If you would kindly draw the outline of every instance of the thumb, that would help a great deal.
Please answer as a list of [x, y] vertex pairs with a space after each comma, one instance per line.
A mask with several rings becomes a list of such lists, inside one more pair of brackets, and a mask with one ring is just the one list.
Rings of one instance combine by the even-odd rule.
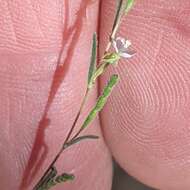
[[[82, 98], [84, 94], [90, 55], [92, 34], [96, 29], [99, 3], [89, 0], [59, 1], [38, 0], [36, 1], [7, 1], [0, 4], [1, 13], [0, 18], [1, 27], [0, 32], [0, 102], [0, 122], [1, 126], [0, 141], [0, 163], [1, 167], [0, 174], [1, 189], [8, 190], [15, 189], [31, 189], [40, 178], [60, 148], [78, 111]], [[101, 139], [96, 142], [86, 142], [69, 149], [61, 157], [56, 165], [60, 172], [74, 173], [77, 176], [73, 183], [66, 183], [64, 187], [71, 190], [77, 189], [86, 190], [92, 189], [105, 190], [109, 190], [111, 185], [111, 159], [108, 151], [101, 137]], [[91, 128], [85, 133], [101, 135], [99, 127], [99, 122], [97, 119]], [[94, 91], [90, 100], [84, 113], [94, 104], [96, 96], [96, 91]], [[60, 186], [54, 189], [64, 189]], [[61, 51], [61, 59], [58, 58]], [[82, 123], [82, 119], [78, 122]]]
[[[189, 62], [190, 58], [189, 27], [189, 17], [190, 1], [182, 0], [183, 1], [171, 0], [166, 1], [158, 0], [136, 0], [135, 6], [123, 24], [119, 35], [129, 38], [133, 43], [133, 47], [137, 52], [136, 56], [130, 60], [122, 60], [117, 70], [110, 70], [110, 72], [118, 72], [121, 77], [121, 82], [101, 115], [104, 133], [107, 142], [115, 158], [124, 169], [143, 182], [157, 189], [166, 190], [185, 190], [190, 189], [190, 167], [189, 163], [190, 153], [190, 133], [189, 129], [190, 125], [190, 113], [189, 109], [190, 103], [190, 72], [190, 66]], [[102, 10], [110, 10], [102, 12], [102, 24], [101, 26], [102, 50], [107, 38], [109, 27], [105, 27], [105, 23], [111, 26], [113, 13], [114, 1], [104, 0], [102, 6]], [[101, 81], [102, 87], [108, 76], [104, 76]]]

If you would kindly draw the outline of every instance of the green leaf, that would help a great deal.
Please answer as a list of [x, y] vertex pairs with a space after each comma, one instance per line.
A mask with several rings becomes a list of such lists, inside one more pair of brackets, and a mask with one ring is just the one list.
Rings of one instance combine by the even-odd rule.
[[47, 184], [46, 183], [43, 190], [48, 190], [58, 184], [53, 180], [55, 179], [52, 179], [48, 181]]
[[67, 148], [72, 145], [78, 143], [83, 140], [92, 139], [97, 139], [100, 137], [93, 135], [86, 135], [84, 136], [78, 137], [70, 141], [64, 145], [64, 148]]
[[49, 189], [49, 188], [53, 182], [54, 178], [57, 174], [57, 171], [55, 167], [52, 167], [49, 172], [45, 175], [35, 187], [34, 190], [44, 190]]
[[127, 0], [127, 4], [125, 8], [125, 12], [126, 14], [130, 11], [134, 4], [135, 0]]
[[75, 176], [72, 174], [63, 173], [63, 174], [56, 177], [55, 182], [60, 183], [74, 180]]
[[45, 183], [43, 184], [39, 187], [34, 190], [48, 190], [52, 188], [58, 184], [60, 183], [64, 183], [65, 182], [74, 180], [75, 176], [73, 174], [63, 173], [63, 174], [56, 176], [55, 176], [51, 178]]
[[89, 124], [91, 122], [95, 119], [96, 115], [101, 111], [107, 101], [107, 100], [111, 93], [114, 87], [117, 83], [119, 79], [118, 75], [112, 75], [106, 87], [104, 88], [103, 93], [98, 99], [96, 104], [87, 117], [83, 124], [81, 128], [82, 129], [86, 128]]
[[102, 64], [100, 64], [94, 73], [91, 80], [92, 80], [92, 83], [95, 83], [96, 79], [105, 72], [105, 71], [110, 64], [115, 65], [117, 65], [118, 62], [120, 58], [121, 58], [119, 54], [114, 52], [110, 52], [112, 53], [107, 53], [103, 56], [102, 60]]
[[92, 78], [94, 73], [96, 69], [96, 64], [97, 48], [97, 37], [96, 33], [94, 33], [93, 38], [92, 50], [91, 55], [91, 59], [88, 75], [88, 84], [89, 88], [92, 82]]

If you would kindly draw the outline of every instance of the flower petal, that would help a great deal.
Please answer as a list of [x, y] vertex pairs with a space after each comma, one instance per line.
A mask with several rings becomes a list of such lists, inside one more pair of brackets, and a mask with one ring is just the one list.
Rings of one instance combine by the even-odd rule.
[[116, 43], [117, 47], [119, 50], [124, 48], [125, 44], [125, 39], [121, 37], [117, 37], [116, 39]]
[[130, 58], [134, 56], [136, 52], [132, 51], [127, 51], [125, 52], [121, 52], [118, 54], [122, 57], [126, 58]]
[[128, 40], [126, 40], [124, 46], [125, 50], [126, 49], [131, 45], [131, 42]]

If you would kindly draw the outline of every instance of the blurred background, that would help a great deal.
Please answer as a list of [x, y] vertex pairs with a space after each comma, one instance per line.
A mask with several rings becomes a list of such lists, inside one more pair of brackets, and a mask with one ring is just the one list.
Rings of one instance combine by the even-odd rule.
[[135, 179], [130, 176], [123, 170], [117, 165], [119, 164], [114, 163], [114, 176], [112, 190], [157, 190], [155, 189], [151, 188], [139, 182]]

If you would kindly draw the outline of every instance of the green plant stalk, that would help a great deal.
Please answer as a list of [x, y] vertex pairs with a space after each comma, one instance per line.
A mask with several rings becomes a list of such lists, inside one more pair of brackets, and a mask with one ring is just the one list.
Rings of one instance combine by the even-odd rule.
[[[104, 90], [103, 95], [99, 98], [97, 103], [96, 105], [89, 114], [84, 122], [82, 126], [79, 130], [74, 136], [71, 140], [69, 140], [83, 109], [88, 97], [90, 91], [97, 78], [102, 74], [103, 74], [106, 69], [109, 65], [114, 63], [105, 62], [104, 58], [105, 56], [109, 51], [111, 47], [112, 43], [116, 36], [116, 34], [119, 28], [122, 18], [124, 14], [124, 11], [123, 6], [126, 10], [130, 8], [131, 8], [133, 0], [129, 0], [130, 6], [131, 7], [127, 7], [126, 2], [126, 0], [120, 0], [113, 27], [111, 34], [102, 59], [101, 58], [101, 63], [98, 67], [97, 70], [95, 66], [96, 58], [96, 37], [94, 34], [93, 39], [93, 45], [91, 61], [90, 70], [88, 80], [88, 85], [83, 99], [81, 105], [77, 114], [70, 130], [61, 148], [40, 180], [37, 184], [33, 189], [34, 190], [41, 190], [40, 184], [47, 180], [47, 179], [51, 178], [52, 173], [51, 172], [53, 169], [56, 162], [69, 143], [70, 143], [71, 146], [75, 140], [79, 142], [77, 138], [82, 131], [90, 124], [96, 116], [98, 112], [102, 109], [105, 104], [107, 99], [111, 92], [113, 87], [117, 84], [118, 80], [118, 76], [116, 75], [113, 76]], [[97, 138], [91, 136], [93, 140]], [[87, 138], [81, 138], [81, 140], [85, 139]], [[120, 59], [118, 58], [117, 62]], [[42, 189], [42, 190], [46, 190], [47, 189]]]
[[[87, 87], [85, 95], [83, 99], [80, 107], [76, 117], [71, 128], [68, 133], [67, 137], [64, 142], [63, 145], [60, 150], [55, 157], [44, 174], [39, 181], [36, 186], [35, 186], [33, 190], [39, 190], [40, 185], [44, 183], [44, 179], [46, 182], [46, 178], [49, 178], [49, 173], [52, 169], [54, 166], [54, 165], [61, 155], [62, 153], [65, 149], [67, 144], [71, 141], [73, 141], [81, 132], [84, 128], [84, 124], [85, 126], [88, 122], [87, 121], [91, 121], [89, 120], [94, 118], [92, 117], [95, 117], [97, 113], [95, 109], [98, 109], [102, 104], [102, 109], [105, 102], [104, 102], [109, 95], [109, 92], [107, 95], [107, 96], [100, 97], [100, 98], [97, 103], [95, 108], [91, 112], [89, 116], [88, 116], [86, 121], [82, 126], [73, 138], [69, 141], [69, 137], [70, 138], [73, 131], [79, 118], [84, 106], [89, 94], [89, 91], [92, 89]], [[106, 87], [103, 94], [104, 96], [106, 92], [108, 92], [108, 90], [116, 79], [116, 76], [114, 76], [110, 81], [108, 84], [107, 89]], [[102, 74], [105, 69], [109, 64], [107, 63], [103, 63], [100, 68], [102, 68], [100, 73], [97, 75], [95, 79], [96, 79]], [[99, 109], [98, 113], [100, 111]], [[110, 92], [111, 94], [111, 91]]]
[[124, 14], [122, 11], [124, 2], [126, 2], [126, 0], [119, 0], [117, 9], [115, 17], [113, 26], [112, 31], [109, 37], [109, 42], [106, 47], [105, 53], [109, 52], [110, 46], [111, 48], [112, 43], [116, 36], [116, 34], [119, 28], [121, 21], [122, 18]]
[[45, 172], [44, 174], [36, 185], [33, 189], [34, 190], [39, 190], [40, 184], [42, 184], [44, 180], [45, 178], [46, 180], [46, 176], [47, 178], [50, 171], [51, 171], [54, 166], [54, 165], [59, 158], [62, 153], [63, 152], [65, 148], [64, 145], [66, 144], [70, 137], [78, 120], [84, 106], [89, 94], [89, 89], [86, 90], [86, 91], [80, 107], [76, 117], [72, 125], [71, 129], [70, 129], [68, 134], [63, 144], [63, 145], [59, 151], [56, 155], [52, 162], [51, 162], [49, 166]]
[[119, 76], [117, 75], [112, 75], [106, 87], [104, 88], [103, 93], [98, 99], [97, 103], [96, 104], [87, 117], [79, 130], [72, 139], [72, 140], [76, 139], [83, 130], [94, 120], [97, 115], [103, 108], [114, 87], [115, 87], [119, 80]]
[[[86, 90], [85, 94], [80, 107], [78, 112], [72, 125], [71, 129], [70, 129], [68, 134], [63, 144], [63, 145], [60, 150], [55, 157], [47, 169], [44, 174], [41, 178], [37, 184], [34, 188], [33, 190], [39, 190], [39, 188], [38, 188], [43, 181], [44, 177], [45, 179], [47, 175], [54, 165], [59, 158], [62, 153], [65, 149], [65, 145], [69, 140], [69, 139], [71, 136], [73, 131], [80, 116], [86, 102], [90, 91], [92, 88], [91, 86], [89, 89], [89, 84]], [[95, 81], [105, 70], [109, 64], [108, 63], [104, 63], [102, 64], [97, 68], [99, 68], [97, 76], [95, 78], [94, 83]], [[75, 136], [76, 138], [76, 135]], [[73, 138], [72, 139], [73, 141]]]
[[109, 42], [106, 47], [105, 53], [107, 53], [109, 50], [111, 46], [113, 41], [115, 38], [119, 28], [122, 21], [123, 16], [125, 16], [131, 9], [133, 5], [135, 0], [119, 0], [117, 9], [115, 17], [113, 26], [111, 34], [109, 38], [110, 38]]

